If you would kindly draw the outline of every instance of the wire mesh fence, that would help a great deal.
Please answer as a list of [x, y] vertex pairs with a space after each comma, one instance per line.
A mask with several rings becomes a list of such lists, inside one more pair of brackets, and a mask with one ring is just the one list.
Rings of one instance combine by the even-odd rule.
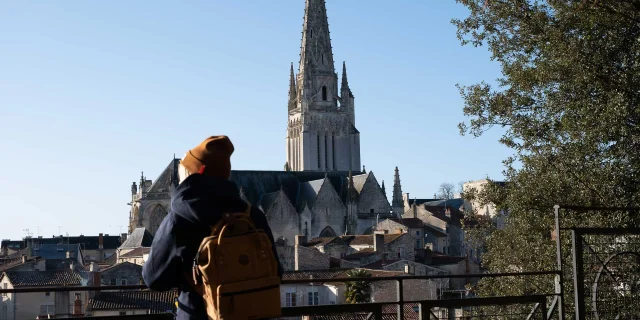
[[609, 228], [610, 229], [576, 229], [572, 231], [574, 239], [574, 258], [576, 277], [575, 287], [579, 292], [576, 296], [576, 303], [580, 319], [594, 319], [598, 320], [613, 319], [640, 319], [640, 234], [638, 230]]

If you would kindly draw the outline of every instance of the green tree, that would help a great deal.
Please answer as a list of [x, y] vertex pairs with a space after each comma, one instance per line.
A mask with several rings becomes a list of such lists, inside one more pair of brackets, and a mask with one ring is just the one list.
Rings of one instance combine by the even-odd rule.
[[[371, 288], [369, 283], [365, 281], [351, 281], [346, 283], [346, 289], [345, 294], [347, 302], [352, 304], [359, 303], [363, 303], [370, 302]], [[365, 270], [361, 269], [357, 269], [355, 270], [351, 270], [346, 273], [349, 278], [368, 278], [372, 275]]]
[[[506, 188], [491, 187], [477, 195], [510, 211], [506, 229], [492, 231], [486, 240], [488, 252], [483, 257], [484, 266], [493, 272], [555, 270], [555, 246], [549, 235], [553, 225], [552, 207], [556, 204], [591, 206], [638, 206], [640, 202], [640, 155], [637, 151], [640, 146], [640, 0], [456, 0], [470, 11], [466, 18], [453, 20], [463, 45], [487, 46], [493, 60], [500, 64], [502, 75], [493, 86], [486, 82], [458, 87], [465, 103], [463, 110], [467, 120], [459, 124], [461, 134], [477, 136], [494, 127], [502, 128], [503, 132], [500, 142], [513, 150], [513, 155], [504, 161], [506, 179], [509, 183]], [[553, 291], [553, 279], [545, 278], [482, 281], [479, 290], [485, 294], [522, 294], [538, 290]], [[638, 223], [638, 216], [621, 212], [604, 214], [595, 212], [589, 215], [565, 215], [564, 225], [628, 226]]]

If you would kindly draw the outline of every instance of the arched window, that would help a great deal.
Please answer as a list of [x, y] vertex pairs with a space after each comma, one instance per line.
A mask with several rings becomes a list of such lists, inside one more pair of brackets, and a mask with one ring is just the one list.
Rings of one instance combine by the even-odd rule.
[[326, 86], [323, 86], [322, 89], [322, 99], [323, 101], [327, 101], [327, 90]]
[[127, 280], [126, 279], [122, 279], [121, 281], [121, 285], [123, 286], [127, 285]]
[[336, 237], [336, 234], [334, 230], [330, 227], [325, 227], [320, 234], [320, 237]]

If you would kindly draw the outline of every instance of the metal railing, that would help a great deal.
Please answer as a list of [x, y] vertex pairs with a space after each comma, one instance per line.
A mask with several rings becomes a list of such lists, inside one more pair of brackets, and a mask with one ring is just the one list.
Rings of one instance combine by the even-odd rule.
[[[471, 317], [475, 319], [493, 319], [494, 314], [487, 313], [485, 309], [478, 308], [492, 306], [504, 311], [502, 315], [510, 315], [509, 320], [517, 314], [519, 319], [548, 319], [554, 307], [548, 311], [547, 305], [556, 295], [543, 293], [524, 296], [508, 296], [476, 298], [450, 299], [441, 300], [437, 299], [413, 301], [404, 297], [405, 281], [418, 280], [461, 279], [470, 279], [512, 277], [545, 276], [558, 276], [558, 271], [542, 271], [538, 272], [464, 274], [460, 275], [428, 275], [420, 276], [414, 275], [387, 277], [308, 279], [283, 280], [281, 285], [294, 285], [316, 283], [328, 284], [360, 281], [370, 283], [385, 281], [396, 282], [396, 297], [395, 301], [353, 304], [343, 304], [282, 307], [282, 318], [308, 316], [312, 319], [316, 317], [322, 320], [322, 316], [344, 314], [359, 315], [372, 319], [383, 319], [383, 316], [392, 316], [396, 319], [426, 319], [430, 320], [449, 319], [466, 319]], [[19, 288], [0, 290], [0, 294], [14, 294], [39, 292], [100, 291], [139, 290], [148, 289], [143, 285], [116, 285], [114, 286], [71, 286]], [[84, 316], [79, 318], [92, 319], [171, 319], [174, 315], [165, 313], [111, 317], [98, 317]], [[507, 307], [516, 305], [524, 308], [525, 312], [508, 311]]]

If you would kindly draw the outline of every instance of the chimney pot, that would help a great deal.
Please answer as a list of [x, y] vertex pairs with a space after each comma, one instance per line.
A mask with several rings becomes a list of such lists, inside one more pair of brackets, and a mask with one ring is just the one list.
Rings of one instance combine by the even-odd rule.
[[307, 236], [305, 235], [296, 235], [295, 241], [295, 245], [298, 246], [303, 246], [307, 244]]
[[99, 233], [99, 249], [103, 249], [103, 241], [104, 243], [103, 235], [102, 233]]
[[90, 265], [89, 271], [92, 272], [98, 272], [99, 270], [99, 266], [95, 262], [91, 262]]
[[26, 254], [22, 254], [21, 257], [21, 261], [23, 264], [27, 262], [27, 256]]

